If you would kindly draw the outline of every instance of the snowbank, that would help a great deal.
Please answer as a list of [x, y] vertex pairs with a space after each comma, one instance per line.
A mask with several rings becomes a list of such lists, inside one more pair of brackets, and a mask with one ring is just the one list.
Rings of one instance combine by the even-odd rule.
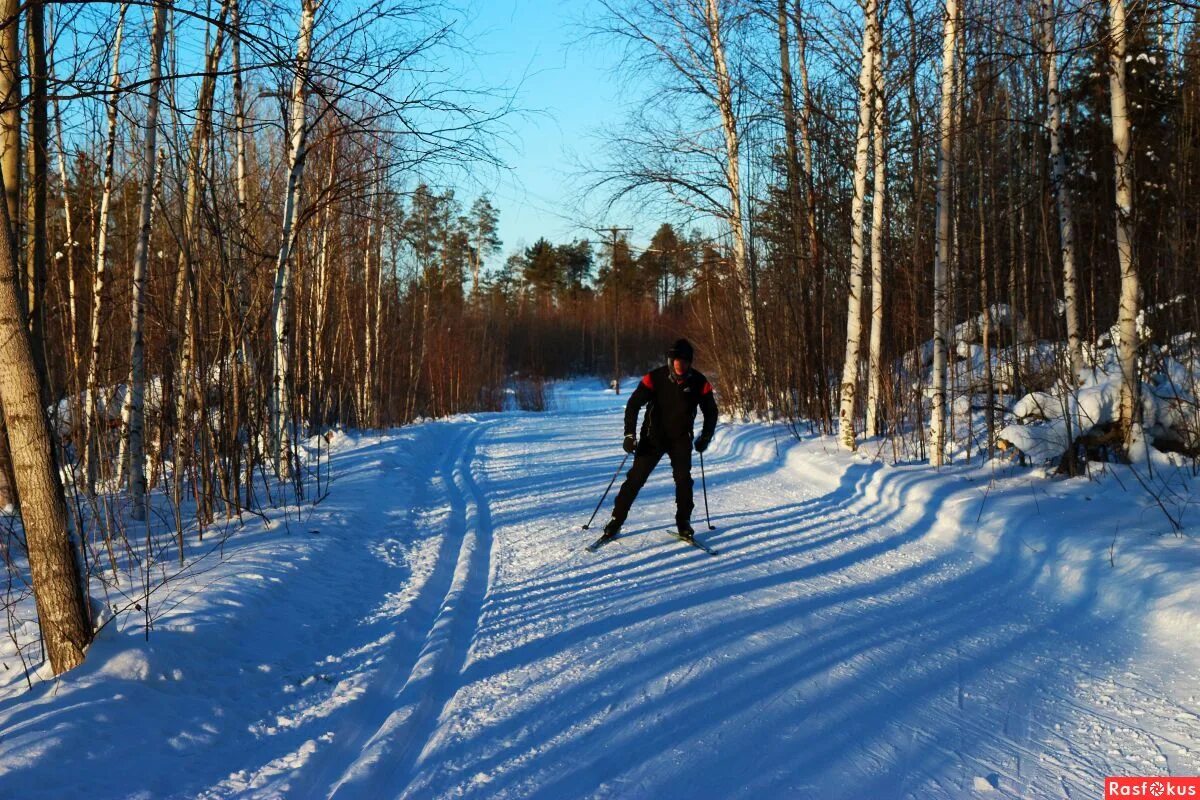
[[[1191, 535], [1200, 525], [1200, 481], [1188, 469], [1162, 464], [1152, 475], [1134, 465], [1106, 464], [1088, 480], [1069, 480], [1011, 465], [997, 468], [995, 464], [951, 466], [935, 472], [925, 463], [889, 465], [839, 451], [831, 440], [813, 439], [789, 449], [785, 465], [796, 480], [808, 482], [827, 492], [835, 492], [856, 471], [864, 472], [852, 488], [864, 508], [889, 512], [900, 523], [928, 526], [928, 534], [948, 548], [963, 548], [988, 561], [1007, 561], [1032, 573], [1038, 587], [1067, 602], [1086, 594], [1102, 609], [1114, 615], [1133, 610], [1141, 612], [1157, 637], [1200, 651], [1194, 632], [1200, 629], [1200, 541]], [[1085, 395], [1081, 419], [1105, 408], [1106, 391]], [[1159, 505], [1161, 500], [1184, 529], [1177, 533]]]

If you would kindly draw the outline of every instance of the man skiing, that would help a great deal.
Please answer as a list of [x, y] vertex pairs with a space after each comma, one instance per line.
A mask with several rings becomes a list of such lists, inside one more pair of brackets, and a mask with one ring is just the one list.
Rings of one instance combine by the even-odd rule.
[[[624, 450], [636, 457], [617, 496], [610, 521], [604, 526], [604, 537], [611, 538], [618, 534], [640, 489], [663, 456], [669, 455], [676, 488], [676, 520], [680, 537], [691, 540], [695, 533], [690, 522], [693, 505], [693, 481], [690, 474], [693, 428], [697, 408], [703, 412], [703, 429], [694, 444], [695, 450], [702, 454], [712, 440], [718, 414], [712, 386], [702, 374], [692, 369], [694, 349], [686, 339], [679, 339], [667, 352], [667, 364], [646, 374], [627, 402], [624, 419]], [[638, 415], [643, 406], [647, 407], [639, 437], [635, 437]]]

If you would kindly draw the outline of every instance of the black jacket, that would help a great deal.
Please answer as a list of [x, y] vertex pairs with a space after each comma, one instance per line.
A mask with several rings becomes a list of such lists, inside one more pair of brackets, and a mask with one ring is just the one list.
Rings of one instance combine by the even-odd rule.
[[625, 435], [633, 434], [637, 424], [638, 413], [644, 405], [647, 409], [640, 436], [643, 440], [650, 439], [665, 447], [668, 443], [691, 437], [693, 425], [698, 407], [703, 413], [702, 435], [711, 437], [716, 425], [718, 413], [712, 386], [702, 373], [692, 370], [677, 380], [668, 366], [662, 366], [646, 374], [627, 402], [624, 421]]

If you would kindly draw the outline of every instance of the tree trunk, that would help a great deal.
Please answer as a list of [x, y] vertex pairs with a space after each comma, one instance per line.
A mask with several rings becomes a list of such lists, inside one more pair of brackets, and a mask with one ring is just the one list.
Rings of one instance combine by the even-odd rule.
[[[8, 231], [11, 248], [14, 254], [19, 252], [19, 233], [21, 186], [21, 62], [19, 28], [20, 3], [16, 0], [0, 0], [0, 167], [3, 177], [9, 224]], [[23, 273], [18, 283], [24, 299], [25, 290]]]
[[[20, 3], [15, 0], [1, 0], [0, 5], [0, 22], [5, 23], [0, 31], [0, 175], [3, 181], [10, 220], [17, 220], [20, 194], [20, 63], [18, 21]], [[2, 420], [0, 422], [0, 507], [18, 504], [12, 473], [13, 465], [4, 433]], [[9, 236], [12, 249], [16, 247], [15, 231], [11, 225], [3, 232]], [[23, 285], [17, 287], [23, 294]]]
[[860, 101], [855, 146], [855, 162], [851, 211], [851, 233], [850, 278], [847, 301], [847, 317], [846, 346], [841, 385], [839, 409], [839, 441], [843, 448], [852, 451], [856, 449], [854, 418], [861, 345], [864, 243], [864, 210], [873, 102], [874, 64], [876, 48], [877, 0], [866, 0], [859, 86]]
[[1066, 183], [1066, 157], [1061, 145], [1061, 107], [1058, 75], [1054, 0], [1042, 0], [1042, 24], [1043, 46], [1046, 51], [1046, 69], [1048, 117], [1047, 125], [1049, 138], [1052, 177], [1057, 209], [1060, 249], [1063, 273], [1063, 291], [1072, 385], [1077, 385], [1084, 366], [1079, 316], [1073, 218], [1070, 201], [1070, 193]]
[[[40, 379], [48, 381], [45, 344], [47, 219], [48, 135], [47, 87], [48, 77], [44, 30], [44, 2], [33, 2], [26, 7], [26, 28], [29, 98], [28, 189], [26, 215], [28, 228], [26, 242], [27, 307], [34, 357]], [[44, 389], [48, 396], [48, 382]]]
[[944, 463], [946, 440], [946, 405], [948, 302], [947, 283], [950, 254], [950, 196], [952, 164], [952, 121], [954, 114], [954, 86], [958, 17], [957, 0], [946, 0], [945, 9], [941, 79], [937, 176], [936, 246], [933, 282], [933, 350], [932, 401], [930, 435], [930, 461], [936, 467]]
[[[199, 328], [199, 297], [195, 253], [195, 232], [200, 210], [201, 184], [205, 165], [208, 160], [217, 69], [220, 61], [224, 38], [224, 22], [229, 10], [226, 3], [216, 23], [216, 32], [211, 47], [207, 50], [203, 77], [197, 101], [196, 119], [189, 148], [180, 251], [177, 260], [176, 285], [173, 320], [183, 338], [176, 348], [179, 354], [175, 403], [175, 425], [172, 455], [177, 501], [185, 466], [181, 457], [188, 434], [194, 434], [189, 418], [192, 402], [202, 411], [203, 400], [197, 385], [196, 368]], [[163, 403], [171, 402], [164, 392]]]
[[130, 380], [127, 395], [128, 415], [129, 485], [133, 520], [146, 519], [145, 428], [145, 403], [144, 329], [146, 294], [146, 279], [157, 163], [157, 137], [159, 101], [161, 86], [161, 63], [167, 16], [173, 0], [166, 0], [154, 8], [144, 150], [145, 174], [142, 185], [139, 206], [138, 238], [136, 243], [132, 273], [132, 284]]
[[306, 151], [306, 124], [305, 91], [313, 30], [318, 0], [303, 0], [297, 47], [296, 67], [291, 96], [289, 147], [289, 169], [283, 205], [281, 240], [277, 257], [272, 306], [273, 356], [273, 379], [271, 410], [273, 454], [275, 473], [281, 477], [290, 477], [291, 448], [288, 427], [290, 422], [288, 345], [289, 335], [289, 301], [291, 277], [291, 260]]
[[120, 96], [120, 60], [124, 21], [127, 5], [122, 3], [114, 38], [107, 110], [107, 125], [103, 167], [103, 183], [97, 227], [96, 249], [94, 263], [88, 366], [85, 383], [84, 442], [86, 485], [88, 496], [94, 496], [100, 456], [100, 432], [106, 428], [98, 421], [99, 368], [102, 325], [104, 310], [104, 295], [108, 250], [108, 224], [114, 178], [114, 165], [117, 129], [118, 103]]
[[[66, 189], [68, 185], [67, 158], [62, 130], [62, 113], [56, 98], [55, 112], [56, 145], [59, 177], [63, 192], [62, 197], [65, 239], [63, 247], [68, 290], [67, 304], [68, 308], [68, 333], [66, 337], [66, 346], [72, 355], [67, 384], [72, 395], [71, 414], [76, 442], [82, 437], [81, 430], [78, 426], [79, 418], [77, 401], [80, 388], [81, 366], [80, 355], [84, 349], [80, 339], [78, 297], [75, 269], [75, 222], [70, 193]], [[52, 63], [47, 74], [53, 77], [54, 71]]]
[[[806, 213], [803, 206], [802, 171], [800, 156], [798, 123], [794, 99], [794, 88], [791, 58], [787, 0], [777, 0], [777, 24], [779, 41], [782, 109], [785, 136], [786, 186], [788, 202], [787, 211], [790, 218], [791, 250], [787, 257], [791, 267], [792, 287], [802, 298], [804, 289], [812, 283], [811, 255], [806, 259], [804, 254], [808, 243], [805, 232]], [[812, 350], [811, 332], [812, 304], [804, 301], [789, 303], [794, 313], [800, 317], [796, 325], [800, 339], [795, 365], [802, 376], [814, 375], [821, 372], [820, 360]], [[806, 388], [804, 400], [811, 400], [813, 388]], [[806, 262], [809, 269], [804, 268]]]
[[721, 119], [725, 145], [724, 173], [730, 200], [727, 218], [733, 241], [733, 273], [736, 281], [743, 328], [747, 337], [748, 355], [750, 362], [750, 383], [746, 396], [753, 397], [758, 388], [758, 346], [756, 300], [747, 257], [746, 236], [743, 221], [740, 169], [740, 137], [733, 102], [732, 84], [726, 60], [721, 30], [722, 22], [719, 0], [705, 0], [705, 22], [712, 56], [716, 86], [716, 103]]
[[868, 365], [868, 393], [866, 415], [866, 435], [873, 436], [881, 434], [882, 397], [881, 386], [883, 365], [882, 355], [884, 308], [883, 258], [885, 243], [886, 164], [886, 116], [882, 32], [877, 21], [876, 28], [874, 66], [874, 105], [873, 134], [874, 178], [872, 196], [871, 257], [871, 329]]
[[1137, 366], [1139, 291], [1139, 277], [1133, 251], [1134, 178], [1131, 151], [1131, 131], [1127, 110], [1125, 60], [1127, 37], [1124, 0], [1109, 0], [1110, 53], [1109, 57], [1112, 133], [1115, 174], [1115, 213], [1117, 253], [1121, 279], [1121, 286], [1118, 325], [1120, 338], [1118, 356], [1121, 373], [1121, 390], [1119, 423], [1127, 452], [1133, 444], [1134, 425], [1138, 420], [1139, 392]]
[[810, 306], [816, 305], [821, 311], [815, 312], [810, 308], [807, 313], [806, 332], [810, 339], [808, 346], [810, 358], [815, 365], [815, 398], [820, 421], [829, 429], [830, 410], [829, 383], [824, 365], [825, 343], [825, 331], [822, 323], [824, 310], [824, 271], [822, 267], [822, 249], [819, 229], [817, 223], [817, 201], [814, 171], [813, 147], [810, 124], [813, 104], [807, 65], [807, 39], [803, 23], [802, 1], [796, 0], [794, 17], [797, 43], [797, 65], [801, 86], [801, 105], [797, 120], [802, 158], [809, 268], [810, 284], [808, 289], [811, 299]]
[[[20, 267], [9, 237], [0, 235], [0, 389], [21, 511], [36, 607], [48, 658], [55, 675], [82, 664], [91, 635], [88, 610], [69, 524], [66, 503], [56, 464], [50, 428], [44, 411], [45, 402], [33, 355], [19, 290]], [[7, 203], [0, 207], [1, 230], [7, 229], [9, 223]]]
[[[325, 413], [324, 398], [326, 394], [324, 375], [326, 360], [324, 348], [324, 341], [329, 300], [330, 246], [331, 229], [333, 225], [333, 195], [335, 182], [337, 178], [336, 159], [339, 141], [334, 136], [329, 143], [330, 152], [326, 183], [323, 194], [327, 199], [323, 208], [317, 261], [315, 286], [313, 290], [313, 306], [315, 311], [309, 334], [309, 350], [306, 361], [308, 370], [308, 392], [310, 411], [309, 419], [315, 424], [321, 424], [320, 416]], [[368, 239], [370, 236], [370, 225], [368, 221]]]
[[374, 304], [372, 324], [374, 328], [375, 358], [369, 378], [370, 382], [373, 414], [371, 421], [372, 427], [381, 428], [383, 423], [380, 406], [382, 381], [379, 354], [382, 338], [383, 326], [382, 322], [383, 314], [384, 270], [383, 254], [385, 227], [383, 220], [383, 207], [384, 187], [382, 177], [377, 187], [376, 211], [375, 215], [378, 228], [375, 257], [376, 269]]

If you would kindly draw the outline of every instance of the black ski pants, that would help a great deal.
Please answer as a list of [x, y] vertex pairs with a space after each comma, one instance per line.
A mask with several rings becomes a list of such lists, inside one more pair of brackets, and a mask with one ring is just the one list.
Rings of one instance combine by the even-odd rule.
[[638, 444], [633, 464], [617, 496], [613, 511], [613, 517], [619, 524], [623, 524], [635, 499], [651, 473], [664, 455], [669, 455], [676, 489], [676, 520], [678, 524], [689, 523], [694, 506], [693, 497], [693, 481], [690, 474], [692, 445], [691, 436], [663, 442], [644, 439]]

